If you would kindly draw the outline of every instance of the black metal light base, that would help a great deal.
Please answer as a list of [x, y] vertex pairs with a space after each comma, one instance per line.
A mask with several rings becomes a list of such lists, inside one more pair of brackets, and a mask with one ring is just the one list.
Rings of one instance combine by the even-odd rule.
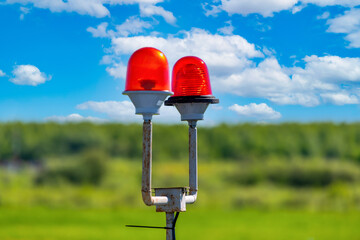
[[177, 103], [204, 103], [215, 104], [219, 103], [219, 99], [215, 98], [216, 97], [209, 95], [205, 95], [207, 96], [180, 96], [170, 97], [165, 101], [165, 105], [168, 106], [172, 106]]

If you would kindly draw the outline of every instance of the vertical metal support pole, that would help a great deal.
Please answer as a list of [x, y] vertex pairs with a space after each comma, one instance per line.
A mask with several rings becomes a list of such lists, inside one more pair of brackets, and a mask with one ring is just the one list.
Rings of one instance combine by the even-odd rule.
[[151, 120], [145, 120], [143, 124], [143, 151], [142, 172], [142, 189], [143, 199], [146, 205], [151, 205], [151, 187], [152, 165], [152, 124]]
[[191, 120], [193, 121], [188, 121], [189, 123], [189, 188], [190, 186], [189, 194], [186, 198], [186, 203], [193, 203], [195, 202], [197, 198], [198, 184], [198, 163], [197, 142], [197, 121], [195, 120]]
[[163, 205], [167, 203], [168, 202], [168, 198], [164, 196], [152, 196], [151, 180], [152, 174], [152, 125], [151, 120], [144, 120], [143, 127], [143, 150], [142, 173], [142, 197], [145, 204], [149, 206], [154, 205]]
[[172, 230], [173, 226], [174, 218], [174, 214], [173, 212], [169, 212], [171, 213], [166, 212], [166, 228], [167, 226], [166, 233], [166, 240], [175, 240], [174, 237], [173, 231], [175, 231], [173, 228]]

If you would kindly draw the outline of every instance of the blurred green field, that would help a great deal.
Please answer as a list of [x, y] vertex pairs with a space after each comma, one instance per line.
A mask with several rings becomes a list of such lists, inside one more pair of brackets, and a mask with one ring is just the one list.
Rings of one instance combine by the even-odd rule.
[[[254, 164], [240, 167], [235, 163], [227, 163], [219, 164], [218, 162], [202, 163], [199, 170], [200, 178], [199, 198], [195, 205], [188, 206], [188, 212], [181, 213], [177, 226], [177, 239], [187, 239], [191, 236], [196, 239], [281, 239], [317, 240], [360, 239], [360, 217], [359, 204], [360, 188], [357, 181], [351, 183], [334, 181], [325, 186], [303, 186], [295, 188], [285, 184], [273, 182], [263, 179], [258, 182], [233, 179], [241, 171], [251, 172], [255, 171], [263, 177], [274, 163], [278, 170], [278, 163], [269, 162], [260, 165]], [[34, 181], [39, 171], [30, 167], [15, 171], [0, 171], [1, 182], [0, 187], [0, 240], [61, 240], [70, 239], [74, 240], [117, 239], [165, 239], [165, 230], [125, 228], [125, 224], [164, 226], [165, 213], [156, 213], [154, 207], [147, 207], [142, 203], [140, 191], [141, 177], [141, 162], [121, 159], [115, 159], [107, 161], [105, 178], [98, 184], [70, 184], [63, 179], [45, 184], [38, 184]], [[154, 162], [154, 186], [183, 186], [187, 184], [187, 165], [185, 161]], [[51, 160], [48, 164], [58, 170], [58, 160]], [[289, 171], [293, 166], [283, 165]], [[305, 168], [313, 169], [309, 165], [304, 164]], [[73, 161], [66, 159], [69, 163], [72, 167]]]
[[[194, 208], [185, 213], [181, 213], [178, 222], [176, 231], [178, 239], [199, 239], [216, 240], [221, 239], [268, 240], [323, 240], [335, 240], [344, 239], [355, 240], [360, 239], [360, 214], [353, 212], [342, 213], [285, 211], [262, 211], [245, 209], [240, 211], [202, 210]], [[140, 239], [144, 240], [165, 239], [165, 230], [125, 228], [124, 224], [137, 224], [163, 226], [165, 219], [164, 213], [155, 213], [153, 208], [137, 210], [127, 209], [107, 210], [103, 209], [91, 210], [77, 210], [33, 208], [29, 209], [0, 209], [0, 239], [5, 240], [91, 240]]]
[[[336, 240], [341, 239], [360, 240], [360, 124], [321, 124], [239, 125], [222, 125], [210, 128], [199, 128], [199, 194], [196, 204], [189, 206], [187, 213], [181, 213], [177, 227], [177, 239], [263, 239]], [[154, 207], [148, 207], [143, 204], [141, 197], [141, 125], [108, 124], [98, 125], [87, 123], [61, 125], [53, 123], [39, 124], [5, 123], [0, 125], [0, 240], [38, 240], [147, 239], [165, 239], [165, 230], [124, 228], [125, 224], [164, 226], [165, 220], [164, 213], [156, 213]], [[187, 134], [186, 126], [154, 125], [153, 187], [179, 187], [188, 185]], [[170, 136], [176, 136], [173, 141], [169, 141]]]
[[[222, 124], [211, 127], [207, 127], [199, 122], [198, 131], [199, 157], [203, 160], [230, 161], [244, 161], [275, 157], [286, 159], [299, 158], [320, 158], [330, 160], [339, 160], [360, 162], [360, 123], [339, 124], [333, 123], [310, 123], [306, 124], [296, 123], [270, 124], [242, 124], [234, 125]], [[28, 162], [40, 162], [45, 161], [50, 157], [67, 156], [94, 149], [105, 153], [112, 158], [140, 159], [142, 152], [142, 126], [138, 124], [128, 124], [112, 123], [106, 124], [78, 123], [32, 123], [10, 122], [8, 123], [0, 123], [0, 164], [13, 160]], [[156, 119], [153, 128], [153, 150], [154, 158], [158, 160], [185, 159], [188, 155], [188, 130], [186, 125], [165, 125], [157, 124]]]
[[[320, 160], [287, 162], [274, 160], [265, 160], [258, 163], [236, 163], [204, 162], [199, 165], [199, 197], [197, 203], [198, 207], [208, 209], [220, 209], [237, 210], [247, 208], [255, 208], [267, 210], [282, 209], [288, 209], [318, 211], [360, 211], [360, 169], [355, 165], [350, 163], [326, 162]], [[143, 207], [140, 190], [141, 186], [141, 160], [137, 161], [118, 159], [107, 160], [102, 167], [103, 176], [97, 183], [93, 183], [94, 176], [98, 176], [100, 167], [98, 165], [71, 157], [69, 158], [49, 160], [42, 170], [29, 166], [14, 170], [8, 170], [0, 169], [0, 206], [9, 208], [26, 207], [68, 208], [75, 209], [103, 208], [112, 209], [121, 207], [138, 208]], [[173, 187], [188, 186], [188, 163], [184, 161], [176, 161], [160, 162], [154, 161], [153, 168], [153, 187]]]

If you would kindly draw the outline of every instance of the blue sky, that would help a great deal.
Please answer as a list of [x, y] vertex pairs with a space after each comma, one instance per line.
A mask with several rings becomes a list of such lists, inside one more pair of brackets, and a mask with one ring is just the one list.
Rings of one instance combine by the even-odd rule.
[[[124, 88], [127, 61], [132, 53], [139, 48], [149, 46], [157, 48], [165, 53], [172, 69], [173, 64], [182, 56], [193, 55], [202, 58], [208, 65], [214, 95], [220, 99], [220, 104], [209, 107], [205, 117], [207, 124], [247, 122], [307, 122], [320, 121], [351, 122], [360, 120], [360, 0], [215, 0], [211, 1], [127, 0], [0, 0], [0, 121], [80, 121], [85, 120], [99, 122], [116, 121], [125, 122], [140, 121], [127, 97], [121, 94]], [[170, 107], [162, 107], [160, 116], [154, 117], [154, 121], [169, 123], [180, 123], [180, 117], [176, 110]]]

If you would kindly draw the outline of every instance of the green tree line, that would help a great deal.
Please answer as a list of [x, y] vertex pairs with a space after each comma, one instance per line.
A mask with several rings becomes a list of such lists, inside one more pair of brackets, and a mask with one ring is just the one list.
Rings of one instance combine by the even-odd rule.
[[[311, 123], [307, 124], [290, 123], [267, 125], [250, 124], [228, 125], [224, 124], [211, 127], [198, 126], [199, 155], [202, 160], [208, 160], [219, 159], [233, 161], [257, 159], [267, 157], [292, 158], [300, 157], [305, 158], [345, 159], [349, 160], [360, 161], [360, 123], [343, 124], [325, 123]], [[132, 159], [141, 158], [142, 151], [142, 127], [138, 124], [129, 124], [111, 123], [107, 124], [75, 123], [60, 124], [56, 123], [31, 123], [12, 122], [0, 124], [0, 161], [18, 160], [23, 161], [38, 161], [54, 156], [66, 156], [92, 150], [98, 150], [105, 153], [110, 157], [118, 157]], [[188, 130], [186, 125], [160, 125], [155, 123], [153, 127], [153, 150], [154, 158], [163, 159], [186, 159], [188, 154]]]

